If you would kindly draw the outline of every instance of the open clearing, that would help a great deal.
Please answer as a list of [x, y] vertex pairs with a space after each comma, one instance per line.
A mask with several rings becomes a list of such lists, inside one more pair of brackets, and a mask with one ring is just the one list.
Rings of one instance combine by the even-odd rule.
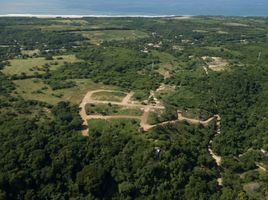
[[39, 49], [36, 49], [32, 50], [22, 50], [21, 53], [23, 55], [33, 56], [34, 55], [39, 55], [40, 54], [40, 50]]
[[[106, 120], [115, 119], [135, 119], [140, 120], [140, 126], [145, 132], [157, 126], [163, 126], [169, 124], [174, 124], [178, 122], [185, 122], [194, 125], [200, 125], [207, 126], [218, 117], [214, 116], [204, 121], [203, 120], [195, 119], [184, 117], [180, 111], [178, 111], [178, 117], [176, 120], [168, 121], [152, 125], [148, 124], [148, 118], [150, 114], [151, 110], [156, 110], [154, 109], [162, 110], [166, 108], [158, 101], [156, 101], [156, 104], [150, 104], [146, 105], [135, 102], [130, 101], [131, 97], [135, 94], [133, 92], [129, 93], [125, 97], [121, 102], [96, 100], [91, 97], [96, 93], [105, 92], [110, 92], [112, 93], [120, 91], [108, 90], [95, 90], [87, 93], [82, 101], [80, 105], [80, 115], [83, 120], [83, 126], [88, 128], [88, 121], [94, 119]], [[130, 108], [134, 108], [143, 110], [143, 114], [141, 116], [137, 116], [130, 114], [126, 115], [120, 114], [122, 115], [111, 115], [115, 111], [111, 110], [115, 106]], [[105, 104], [109, 106], [104, 110], [108, 115], [103, 115], [106, 113], [101, 113], [97, 114], [93, 109], [93, 115], [88, 115], [88, 105], [94, 108], [95, 104], [105, 106]], [[87, 128], [82, 131], [82, 136], [88, 136], [89, 129]], [[155, 92], [152, 92], [153, 97]]]
[[105, 116], [110, 115], [122, 115], [127, 116], [131, 115], [132, 116], [138, 116], [142, 115], [142, 113], [141, 109], [137, 108], [128, 108], [124, 106], [113, 105], [107, 104], [98, 105], [94, 104], [87, 104], [86, 107], [86, 111], [87, 115], [97, 115], [101, 114]]
[[19, 95], [28, 100], [37, 100], [48, 103], [53, 104], [55, 104], [61, 101], [69, 101], [76, 104], [79, 104], [84, 95], [89, 89], [93, 90], [94, 89], [116, 89], [116, 87], [108, 86], [101, 84], [97, 84], [90, 80], [86, 79], [74, 79], [71, 81], [75, 81], [76, 85], [75, 87], [71, 88], [56, 90], [52, 90], [49, 85], [44, 84], [40, 79], [32, 79], [18, 80], [12, 81], [16, 84], [16, 88], [15, 92]]
[[9, 60], [10, 64], [10, 66], [6, 66], [2, 71], [4, 74], [9, 75], [19, 75], [23, 73], [27, 75], [33, 75], [36, 73], [40, 74], [44, 73], [43, 65], [49, 64], [50, 65], [49, 69], [51, 70], [55, 70], [65, 62], [69, 62], [70, 63], [78, 61], [75, 55], [63, 55], [61, 56], [56, 56], [55, 55], [54, 60], [47, 60], [43, 57], [34, 58], [22, 59], [15, 59]]
[[225, 70], [228, 64], [228, 62], [219, 57], [211, 57], [205, 56], [201, 58], [207, 63], [209, 69], [211, 69], [213, 71], [219, 71], [217, 72]]
[[232, 22], [228, 23], [224, 23], [224, 25], [228, 26], [237, 27], [247, 27], [250, 25], [239, 23]]
[[92, 95], [92, 99], [96, 100], [105, 101], [114, 101], [121, 102], [126, 95], [126, 93], [122, 92], [108, 92], [102, 91], [104, 92], [99, 92], [95, 93]]
[[173, 17], [167, 17], [163, 19], [170, 19], [181, 20], [185, 20], [190, 19], [193, 17], [191, 16], [177, 16]]
[[121, 40], [133, 40], [141, 38], [144, 38], [148, 36], [147, 33], [141, 32], [143, 31], [131, 30], [104, 30], [100, 31], [81, 31], [76, 33], [81, 33], [84, 37], [89, 39], [91, 43], [98, 44], [104, 42], [102, 41]]
[[160, 62], [160, 63], [156, 65], [159, 67], [156, 71], [160, 74], [164, 76], [165, 78], [169, 78], [171, 73], [172, 69], [174, 69], [174, 67], [179, 65], [179, 63], [177, 59], [172, 55], [171, 54], [157, 51], [152, 51], [153, 55], [159, 58]]

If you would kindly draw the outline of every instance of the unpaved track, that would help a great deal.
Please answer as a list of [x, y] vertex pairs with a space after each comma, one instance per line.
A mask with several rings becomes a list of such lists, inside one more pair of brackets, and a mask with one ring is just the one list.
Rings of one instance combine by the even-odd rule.
[[184, 117], [180, 111], [178, 113], [178, 121], [182, 122], [186, 122], [193, 125], [202, 125], [206, 127], [214, 120], [215, 120], [216, 116], [214, 116], [204, 121], [202, 120], [195, 119]]
[[140, 120], [142, 118], [138, 116], [122, 115], [109, 116], [97, 115], [89, 115], [91, 116], [87, 116], [87, 120], [98, 119], [106, 120], [115, 119], [136, 119]]
[[[215, 161], [218, 167], [219, 167], [221, 166], [222, 158], [222, 157], [218, 155], [213, 151], [211, 146], [213, 142], [213, 139], [220, 134], [221, 134], [221, 119], [220, 115], [216, 115], [213, 117], [215, 117], [217, 121], [216, 122], [216, 133], [212, 139], [211, 139], [209, 143], [208, 150], [210, 154]], [[217, 179], [218, 185], [222, 186], [223, 185], [223, 181], [221, 175], [219, 175], [221, 176]]]
[[256, 166], [263, 171], [267, 171], [267, 169], [262, 166], [261, 165], [260, 163], [256, 163]]
[[131, 92], [127, 94], [122, 101], [122, 104], [129, 104], [131, 99], [134, 94], [134, 92]]
[[145, 132], [149, 130], [155, 126], [153, 125], [149, 125], [147, 122], [149, 116], [150, 110], [149, 106], [148, 108], [147, 106], [144, 110], [143, 115], [141, 117], [140, 127], [144, 129], [142, 130], [145, 131]]
[[[117, 92], [114, 90], [95, 90], [87, 93], [83, 99], [80, 105], [80, 115], [83, 120], [83, 127], [88, 127], [82, 131], [82, 136], [89, 136], [88, 124], [88, 120], [99, 119], [105, 120], [116, 119], [135, 119], [140, 120], [140, 127], [146, 132], [153, 128], [157, 126], [164, 126], [168, 124], [174, 124], [180, 122], [186, 122], [192, 125], [202, 125], [206, 127], [213, 121], [216, 119], [216, 125], [217, 129], [214, 138], [221, 133], [221, 118], [218, 114], [204, 121], [202, 120], [184, 117], [181, 111], [176, 111], [178, 112], [178, 116], [177, 120], [168, 121], [160, 123], [153, 125], [148, 124], [148, 120], [149, 114], [151, 109], [165, 109], [165, 107], [159, 104], [155, 105], [146, 105], [138, 104], [131, 102], [131, 97], [135, 94], [132, 92], [128, 93], [121, 102], [105, 101], [101, 101], [92, 99], [92, 94], [100, 92]], [[134, 107], [142, 109], [144, 111], [142, 116], [120, 115], [111, 116], [95, 115], [87, 115], [86, 111], [85, 106], [90, 103], [95, 104], [106, 104], [110, 103], [116, 105], [127, 107]], [[212, 138], [209, 143], [208, 150], [213, 159], [214, 159], [220, 168], [222, 158], [214, 153], [211, 147], [213, 140]], [[222, 179], [220, 176], [217, 180], [219, 185], [222, 185]]]
[[128, 93], [121, 102], [108, 101], [104, 101], [96, 100], [92, 99], [92, 95], [95, 93], [102, 92], [118, 92], [114, 90], [93, 90], [95, 91], [91, 91], [86, 94], [80, 105], [81, 109], [83, 106], [84, 108], [86, 104], [91, 104], [89, 103], [96, 104], [106, 104], [110, 103], [114, 105], [116, 105], [128, 107], [132, 107], [143, 108], [145, 109], [146, 107], [158, 109], [165, 109], [165, 107], [160, 105], [148, 105], [138, 104], [130, 102], [129, 102], [134, 93], [132, 92]]
[[[211, 155], [216, 162], [219, 167], [221, 165], [222, 157], [217, 155], [215, 152], [213, 152], [211, 145], [212, 145], [213, 139], [211, 139], [209, 143], [209, 145], [208, 150]], [[216, 120], [217, 118], [216, 126], [217, 130], [216, 131], [216, 135], [215, 133], [214, 138], [218, 136], [221, 132], [221, 117], [219, 115], [215, 115]]]
[[[95, 93], [102, 92], [118, 92], [114, 90], [104, 90], [100, 89], [102, 90], [96, 90], [88, 92], [83, 99], [80, 105], [80, 115], [83, 120], [83, 125], [84, 127], [88, 127], [88, 120], [95, 119], [102, 119], [106, 120], [111, 119], [118, 119], [122, 118], [129, 119], [139, 119], [141, 128], [146, 132], [153, 128], [157, 126], [163, 126], [169, 124], [173, 124], [179, 122], [188, 122], [189, 124], [198, 125], [202, 124], [200, 125], [208, 126], [209, 123], [215, 119], [215, 116], [208, 119], [209, 120], [203, 121], [201, 120], [184, 117], [180, 111], [178, 111], [178, 119], [176, 120], [164, 122], [158, 124], [152, 125], [148, 124], [147, 122], [149, 115], [151, 109], [165, 109], [165, 107], [159, 104], [155, 105], [146, 105], [134, 103], [131, 102], [131, 97], [135, 94], [132, 92], [128, 93], [121, 102], [108, 101], [104, 101], [96, 100], [92, 99], [92, 95]], [[91, 115], [89, 116], [87, 115], [85, 106], [92, 103], [93, 104], [106, 104], [110, 103], [114, 105], [117, 105], [127, 107], [133, 107], [143, 109], [144, 111], [143, 115], [139, 117], [139, 116], [122, 115], [114, 116]], [[82, 131], [82, 135], [84, 136], [88, 136], [88, 129]]]
[[[214, 120], [215, 120], [216, 116], [210, 118], [204, 121], [202, 120], [195, 119], [184, 117], [180, 111], [178, 111], [178, 119], [176, 120], [168, 121], [160, 123], [153, 125], [151, 125], [147, 124], [147, 119], [149, 114], [149, 110], [145, 110], [145, 111], [142, 117], [141, 127], [145, 130], [143, 131], [148, 131], [153, 128], [157, 126], [163, 126], [169, 124], [174, 124], [180, 122], [186, 122], [192, 125], [202, 125], [206, 127]], [[146, 122], [145, 120], [146, 118]]]
[[208, 70], [206, 66], [203, 66], [204, 72], [205, 70], [206, 75], [209, 75]]
[[[136, 119], [143, 120], [143, 124], [144, 128], [149, 126], [146, 124], [150, 109], [165, 109], [165, 107], [160, 105], [146, 105], [133, 103], [132, 104], [131, 99], [134, 94], [134, 92], [127, 93], [127, 94], [122, 101], [123, 102], [106, 101], [94, 100], [92, 97], [93, 94], [101, 92], [119, 92], [115, 90], [107, 90], [101, 89], [99, 90], [89, 91], [85, 96], [82, 101], [79, 107], [80, 107], [80, 115], [83, 120], [83, 127], [88, 127], [88, 120], [93, 119], [106, 119], [104, 120], [113, 119], [118, 119], [122, 118], [131, 119]], [[86, 112], [86, 108], [85, 108], [87, 104], [108, 104], [110, 103], [113, 105], [115, 105], [133, 108], [138, 108], [146, 110], [146, 112], [148, 112], [146, 116], [141, 117], [125, 115], [111, 116], [106, 116], [98, 115], [88, 116]], [[84, 136], [88, 136], [88, 132], [89, 132], [88, 128], [84, 130], [83, 129], [82, 134]]]

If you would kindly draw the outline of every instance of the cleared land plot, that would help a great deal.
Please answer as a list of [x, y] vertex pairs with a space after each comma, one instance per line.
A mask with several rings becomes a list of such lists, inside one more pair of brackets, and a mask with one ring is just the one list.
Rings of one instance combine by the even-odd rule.
[[84, 37], [89, 39], [92, 43], [97, 44], [98, 44], [104, 41], [119, 40], [134, 40], [136, 39], [148, 37], [149, 36], [145, 33], [141, 31], [133, 30], [104, 30], [100, 31], [82, 31], [77, 33], [81, 33]]
[[155, 94], [158, 99], [160, 96], [160, 99], [162, 95], [165, 95], [175, 91], [176, 87], [176, 86], [173, 85], [161, 84], [159, 88], [156, 90]]
[[62, 23], [68, 25], [88, 25], [88, 22], [86, 20], [80, 19], [55, 19], [57, 20], [53, 20], [51, 21]]
[[110, 101], [121, 102], [126, 95], [125, 93], [121, 92], [109, 92], [101, 91], [103, 92], [99, 92], [92, 94], [92, 99], [102, 101]]
[[159, 123], [158, 117], [160, 116], [155, 112], [150, 112], [148, 117], [147, 122], [149, 125], [153, 125]]
[[157, 65], [159, 68], [157, 70], [158, 73], [162, 75], [166, 78], [169, 78], [170, 76], [171, 70], [175, 67], [179, 65], [179, 63], [177, 59], [172, 55], [168, 53], [161, 52], [155, 51], [153, 51], [153, 55], [159, 58], [160, 62], [161, 63]]
[[40, 54], [40, 50], [38, 49], [34, 49], [36, 50], [23, 50], [21, 51], [22, 55], [29, 55], [27, 56], [39, 55]]
[[204, 110], [198, 109], [196, 108], [195, 110], [194, 108], [192, 109], [182, 110], [182, 111], [184, 115], [184, 117], [188, 118], [192, 118], [196, 119], [205, 120], [209, 118], [212, 114]]
[[16, 93], [25, 99], [30, 100], [37, 100], [45, 102], [52, 104], [55, 104], [61, 101], [69, 101], [76, 104], [79, 104], [81, 100], [88, 91], [88, 90], [99, 89], [115, 89], [115, 87], [106, 86], [101, 84], [97, 84], [87, 79], [79, 79], [71, 80], [76, 82], [76, 86], [72, 88], [57, 90], [53, 91], [50, 86], [47, 85], [43, 83], [41, 79], [27, 79], [23, 80], [19, 80], [13, 81], [16, 85], [16, 89], [15, 93]]
[[252, 198], [255, 199], [264, 199], [264, 198], [261, 194], [260, 188], [260, 184], [256, 182], [250, 182], [252, 183], [248, 183], [243, 186], [244, 191]]
[[219, 57], [211, 57], [206, 56], [202, 57], [203, 59], [207, 64], [210, 70], [211, 69], [213, 71], [221, 71], [225, 70], [228, 64], [228, 62], [223, 59]]
[[100, 105], [92, 104], [87, 104], [86, 107], [86, 111], [87, 115], [96, 115], [98, 114], [106, 116], [107, 115], [125, 115], [136, 116], [140, 116], [142, 115], [142, 111], [138, 108], [129, 108], [116, 105], [104, 104]]
[[43, 57], [34, 58], [22, 59], [17, 59], [9, 60], [10, 64], [10, 66], [6, 66], [2, 71], [4, 74], [9, 75], [19, 75], [23, 73], [27, 75], [33, 75], [36, 73], [40, 74], [44, 73], [44, 65], [48, 64], [49, 65], [50, 65], [49, 69], [51, 70], [55, 70], [65, 62], [76, 62], [77, 58], [73, 55], [64, 55], [62, 56], [56, 56], [55, 55], [54, 60], [47, 60]]
[[228, 23], [224, 23], [224, 25], [234, 27], [247, 27], [250, 25], [240, 23], [232, 22]]

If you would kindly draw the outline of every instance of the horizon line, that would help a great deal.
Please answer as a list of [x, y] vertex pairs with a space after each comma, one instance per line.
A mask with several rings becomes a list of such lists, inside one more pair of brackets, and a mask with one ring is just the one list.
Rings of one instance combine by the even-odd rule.
[[79, 15], [57, 14], [0, 14], [0, 17], [28, 17], [45, 18], [76, 18], [93, 17], [98, 17], [102, 18], [109, 17], [119, 17], [117, 18], [124, 17], [139, 17], [150, 18], [167, 17], [192, 17], [195, 15], [138, 15], [132, 14], [134, 15], [115, 15], [111, 14], [109, 15], [101, 14], [83, 15]]
[[109, 17], [114, 18], [118, 18], [131, 17], [136, 18], [134, 17], [147, 18], [159, 18], [178, 17], [194, 17], [203, 16], [207, 16], [230, 17], [256, 17], [267, 18], [268, 16], [263, 16], [251, 15], [245, 16], [247, 15], [242, 16], [238, 15], [237, 16], [233, 15], [138, 15], [140, 14], [134, 15], [136, 14], [130, 15], [123, 15], [125, 14], [116, 15], [112, 14], [108, 15], [103, 14], [81, 15], [74, 15], [76, 14], [71, 15], [65, 14], [0, 14], [0, 17], [20, 17], [39, 18], [84, 18], [88, 17], [97, 18], [107, 18]]

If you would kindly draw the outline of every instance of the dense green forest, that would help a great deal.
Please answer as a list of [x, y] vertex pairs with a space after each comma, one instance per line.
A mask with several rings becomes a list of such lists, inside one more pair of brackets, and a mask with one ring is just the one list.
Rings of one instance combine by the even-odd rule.
[[[187, 19], [165, 18], [84, 18], [78, 19], [0, 18], [0, 200], [27, 199], [157, 199], [217, 200], [256, 200], [268, 198], [268, 28], [268, 19], [256, 17], [194, 17]], [[180, 110], [192, 117], [205, 120], [213, 115], [221, 115], [220, 133], [216, 134], [218, 128], [216, 123], [211, 123], [208, 127], [186, 123], [176, 123], [158, 126], [143, 134], [139, 129], [139, 121], [134, 119], [109, 120], [93, 120], [87, 137], [80, 136], [83, 122], [79, 112], [79, 104], [87, 91], [107, 87], [126, 92], [134, 91], [134, 101], [145, 101], [153, 90], [166, 109], [161, 115], [153, 116], [151, 120], [159, 122], [176, 119], [176, 111]], [[221, 157], [221, 165], [217, 164], [208, 150], [210, 146], [215, 153]], [[111, 112], [116, 108], [108, 104], [102, 107]], [[159, 90], [163, 84], [165, 89]], [[222, 181], [219, 185], [219, 177]]]

